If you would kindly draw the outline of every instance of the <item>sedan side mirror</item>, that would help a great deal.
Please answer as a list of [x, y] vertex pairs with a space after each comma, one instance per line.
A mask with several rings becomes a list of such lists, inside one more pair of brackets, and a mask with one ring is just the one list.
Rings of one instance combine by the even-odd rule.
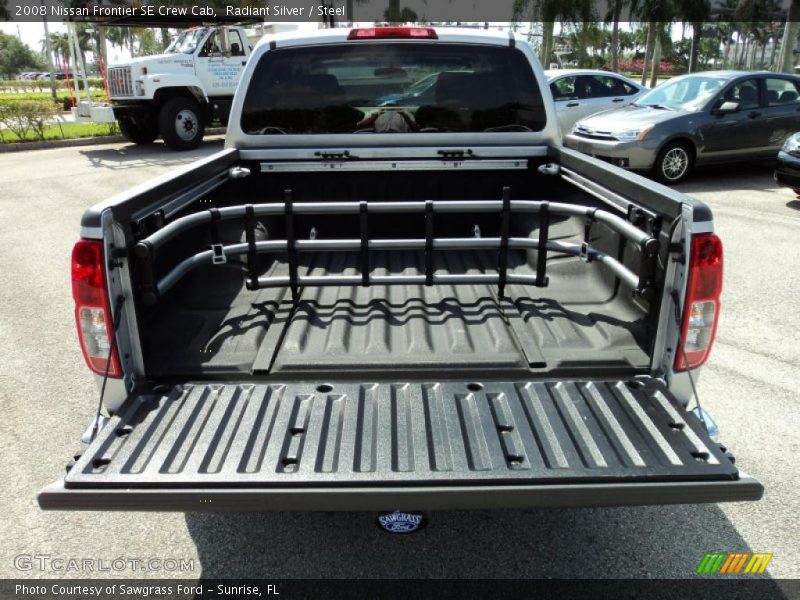
[[713, 114], [722, 115], [737, 112], [739, 109], [739, 103], [731, 101], [724, 101], [722, 105], [712, 111]]

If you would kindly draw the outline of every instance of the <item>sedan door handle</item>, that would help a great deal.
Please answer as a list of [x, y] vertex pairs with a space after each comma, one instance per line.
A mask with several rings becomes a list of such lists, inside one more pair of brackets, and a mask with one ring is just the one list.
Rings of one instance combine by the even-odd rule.
[[751, 111], [747, 116], [752, 119], [761, 116], [762, 113], [759, 111]]
[[570, 102], [566, 104], [566, 107], [576, 107], [580, 105], [579, 102]]
[[623, 102], [624, 102], [624, 98], [614, 98], [613, 101], [614, 103]]

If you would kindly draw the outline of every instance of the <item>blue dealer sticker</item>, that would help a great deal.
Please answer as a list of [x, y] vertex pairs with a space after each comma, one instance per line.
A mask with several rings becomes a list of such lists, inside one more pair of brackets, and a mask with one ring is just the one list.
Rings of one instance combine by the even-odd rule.
[[418, 530], [423, 524], [424, 515], [417, 513], [411, 513], [396, 511], [395, 512], [378, 516], [378, 523], [381, 528], [390, 533], [411, 533]]

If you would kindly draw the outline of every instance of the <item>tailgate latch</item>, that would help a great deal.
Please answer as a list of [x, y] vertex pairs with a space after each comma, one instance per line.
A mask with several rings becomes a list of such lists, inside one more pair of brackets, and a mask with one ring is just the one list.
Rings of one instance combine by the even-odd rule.
[[461, 160], [467, 158], [473, 157], [475, 155], [471, 149], [441, 149], [436, 151], [439, 156], [440, 155], [443, 160]]
[[321, 158], [324, 161], [335, 161], [348, 160], [356, 157], [352, 156], [348, 150], [344, 150], [342, 151], [318, 151], [314, 152], [314, 155]]

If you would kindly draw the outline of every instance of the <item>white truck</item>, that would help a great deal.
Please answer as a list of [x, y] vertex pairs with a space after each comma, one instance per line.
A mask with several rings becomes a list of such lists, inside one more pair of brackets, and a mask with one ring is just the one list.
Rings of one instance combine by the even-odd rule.
[[177, 150], [187, 150], [197, 147], [203, 139], [205, 127], [215, 119], [226, 125], [233, 96], [243, 69], [251, 53], [251, 46], [246, 30], [240, 26], [219, 25], [194, 27], [181, 32], [162, 54], [132, 59], [129, 63], [109, 67], [107, 73], [108, 87], [111, 103], [101, 106], [91, 103], [81, 102], [75, 111], [77, 121], [118, 122], [122, 135], [135, 144], [150, 144], [160, 135], [168, 147]]

